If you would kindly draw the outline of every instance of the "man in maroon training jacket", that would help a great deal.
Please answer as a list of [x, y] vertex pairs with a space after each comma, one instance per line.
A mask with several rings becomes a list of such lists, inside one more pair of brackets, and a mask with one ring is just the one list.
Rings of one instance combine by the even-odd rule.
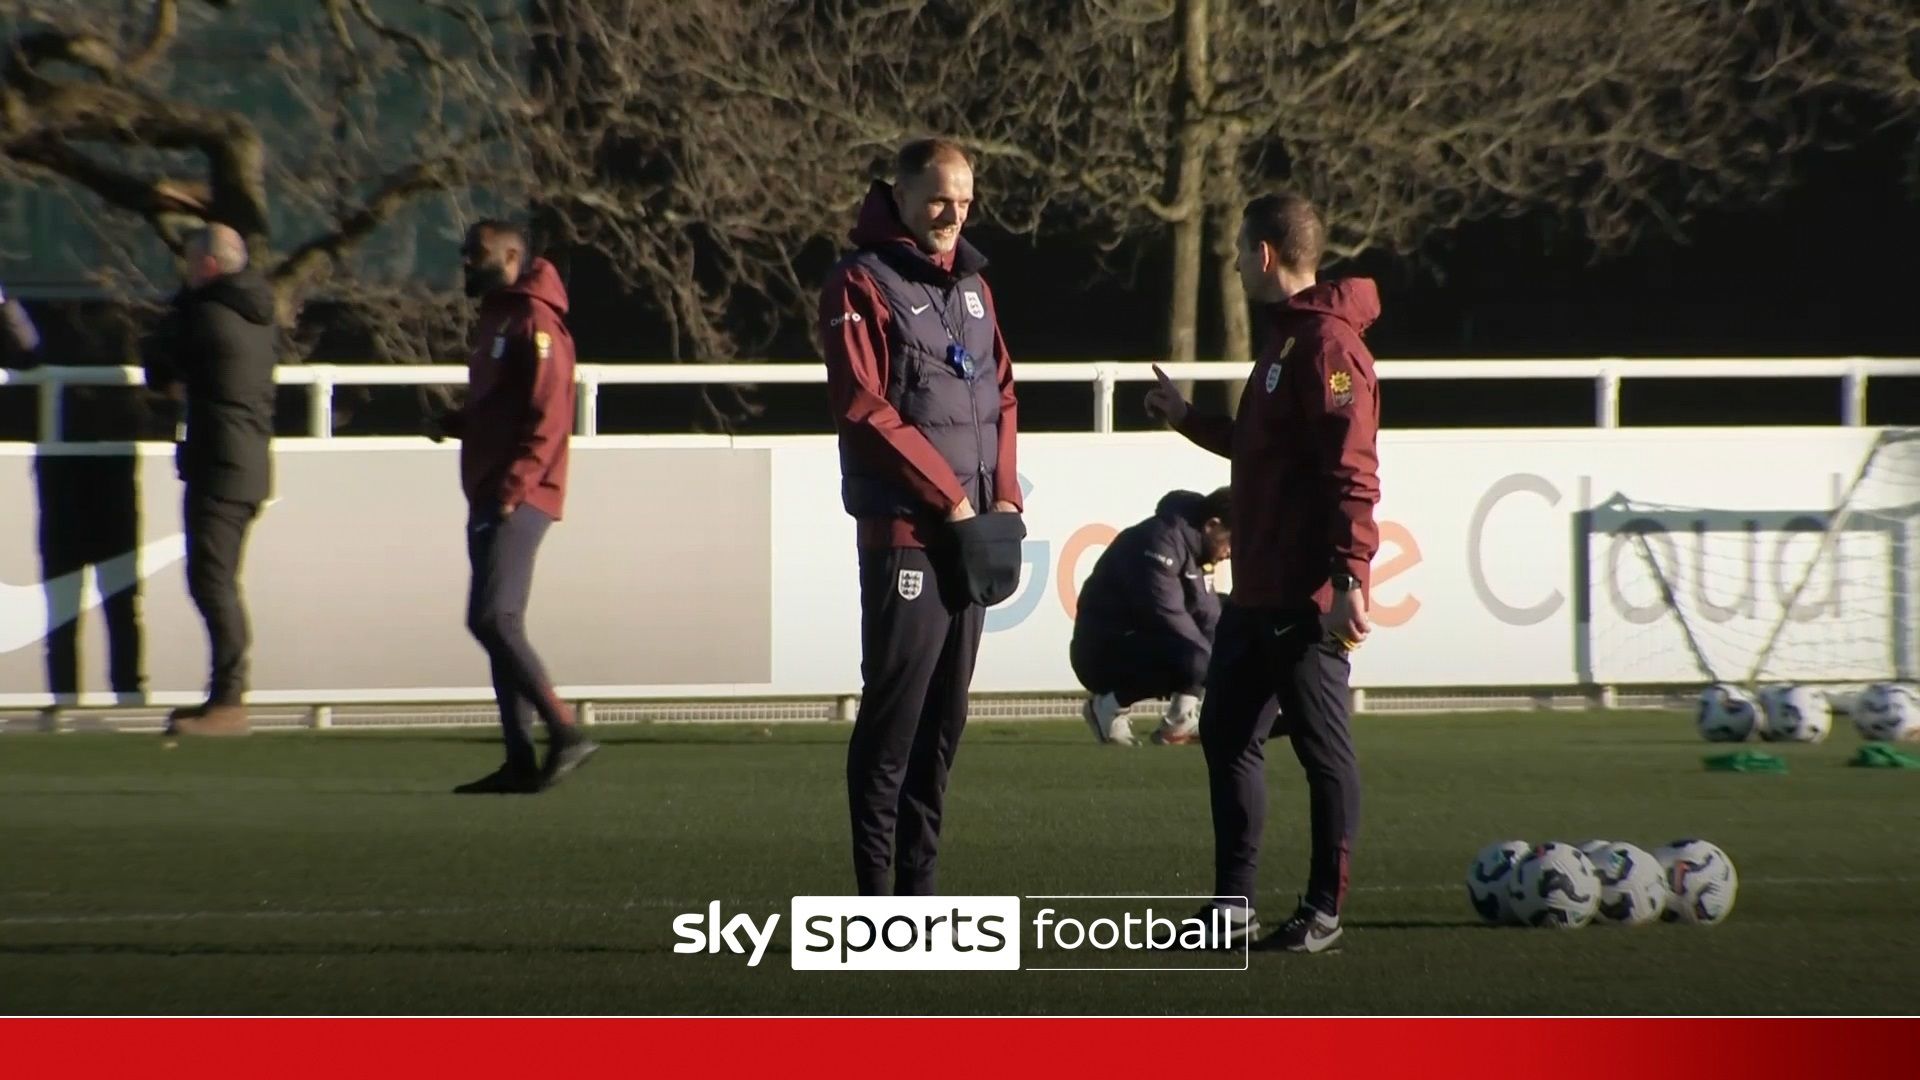
[[862, 614], [862, 699], [849, 746], [847, 773], [856, 881], [861, 895], [931, 895], [935, 890], [935, 867], [945, 785], [967, 714], [970, 684], [984, 627], [984, 607], [971, 601], [950, 561], [940, 556], [961, 523], [977, 514], [1019, 513], [1022, 503], [1016, 469], [1016, 401], [1010, 359], [998, 328], [992, 296], [980, 274], [987, 260], [960, 235], [973, 199], [973, 172], [963, 149], [945, 140], [920, 140], [901, 149], [894, 184], [873, 183], [851, 236], [855, 250], [837, 263], [823, 290], [819, 310], [831, 404], [839, 438], [844, 509], [857, 520]]
[[1314, 204], [1295, 194], [1257, 198], [1244, 210], [1237, 266], [1249, 298], [1266, 307], [1269, 335], [1233, 418], [1197, 414], [1163, 373], [1147, 404], [1195, 444], [1230, 459], [1235, 587], [1217, 628], [1200, 721], [1200, 736], [1208, 766], [1216, 846], [1215, 906], [1228, 909], [1233, 944], [1259, 931], [1252, 904], [1265, 811], [1264, 744], [1275, 723], [1270, 705], [1278, 700], [1281, 727], [1306, 773], [1310, 797], [1311, 854], [1307, 891], [1289, 920], [1255, 947], [1319, 953], [1338, 943], [1350, 852], [1359, 821], [1360, 784], [1349, 724], [1349, 652], [1368, 636], [1369, 565], [1376, 546], [1378, 396], [1372, 358], [1361, 337], [1381, 311], [1375, 283], [1362, 277], [1318, 283], [1317, 268], [1325, 246], [1325, 224]]
[[[562, 516], [575, 403], [574, 345], [565, 323], [568, 296], [555, 268], [544, 258], [527, 259], [527, 237], [516, 225], [485, 220], [471, 227], [461, 251], [466, 294], [481, 301], [464, 406], [438, 420], [438, 431], [461, 438], [460, 472], [469, 507], [467, 538], [472, 573], [467, 613], [468, 629], [487, 652], [505, 741], [506, 760], [495, 772], [454, 789], [459, 794], [529, 794], [550, 787], [599, 749], [578, 732], [570, 707], [561, 700], [524, 630], [536, 553], [547, 529]], [[537, 762], [531, 727], [536, 714], [548, 728], [549, 748], [544, 767]]]

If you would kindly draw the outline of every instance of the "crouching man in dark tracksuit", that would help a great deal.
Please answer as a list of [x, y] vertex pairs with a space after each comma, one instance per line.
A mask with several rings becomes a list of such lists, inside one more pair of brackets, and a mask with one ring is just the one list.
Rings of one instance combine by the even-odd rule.
[[[1258, 930], [1252, 904], [1265, 813], [1264, 746], [1271, 731], [1286, 735], [1307, 777], [1310, 808], [1310, 863], [1306, 892], [1290, 919], [1256, 947], [1319, 953], [1339, 942], [1351, 847], [1359, 826], [1360, 784], [1350, 725], [1349, 652], [1366, 638], [1370, 561], [1376, 550], [1378, 396], [1373, 361], [1361, 335], [1381, 312], [1377, 290], [1371, 279], [1316, 280], [1327, 232], [1318, 210], [1304, 197], [1287, 195], [1256, 198], [1244, 211], [1237, 267], [1249, 298], [1265, 306], [1267, 339], [1232, 419], [1195, 413], [1163, 373], [1147, 404], [1195, 444], [1230, 459], [1235, 548], [1234, 589], [1217, 628], [1199, 733], [1209, 771], [1216, 850], [1215, 906], [1227, 908], [1240, 939]], [[1277, 699], [1283, 722], [1276, 727], [1270, 705]]]
[[1135, 742], [1124, 709], [1140, 699], [1170, 698], [1170, 708], [1151, 738], [1158, 745], [1184, 744], [1196, 739], [1202, 690], [1220, 607], [1210, 576], [1214, 564], [1231, 556], [1230, 489], [1221, 488], [1208, 495], [1182, 490], [1170, 492], [1159, 501], [1154, 516], [1120, 532], [1100, 556], [1079, 594], [1069, 658], [1076, 676], [1092, 696], [1083, 707], [1083, 718], [1101, 743], [1131, 745]]
[[[454, 789], [457, 794], [517, 794], [544, 791], [587, 760], [599, 747], [579, 733], [571, 708], [561, 699], [524, 630], [536, 555], [547, 529], [562, 517], [575, 403], [574, 344], [564, 320], [569, 306], [566, 290], [556, 270], [545, 258], [528, 259], [526, 236], [516, 225], [490, 220], [471, 227], [462, 250], [466, 293], [481, 301], [465, 402], [458, 411], [440, 417], [429, 436], [454, 435], [461, 439], [460, 472], [469, 507], [467, 543], [472, 573], [467, 611], [468, 629], [488, 654], [507, 756], [497, 771]], [[536, 714], [548, 729], [549, 749], [544, 765], [537, 764], [531, 729]]]
[[1016, 402], [1009, 356], [999, 333], [991, 294], [980, 274], [987, 260], [960, 235], [974, 197], [971, 166], [960, 146], [928, 139], [901, 149], [894, 184], [874, 183], [850, 235], [855, 249], [835, 267], [823, 290], [819, 315], [843, 476], [843, 506], [858, 522], [863, 695], [849, 745], [847, 774], [856, 883], [861, 895], [932, 895], [946, 781], [967, 716], [969, 691], [984, 625], [984, 608], [945, 553], [959, 534], [1002, 521], [1017, 524], [1021, 501], [1015, 462]]

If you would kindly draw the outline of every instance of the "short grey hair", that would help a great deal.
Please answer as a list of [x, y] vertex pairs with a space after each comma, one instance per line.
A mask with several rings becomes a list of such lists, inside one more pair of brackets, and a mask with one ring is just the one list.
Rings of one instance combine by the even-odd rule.
[[248, 264], [248, 251], [245, 241], [235, 229], [224, 224], [212, 223], [194, 233], [190, 241], [190, 251], [211, 257], [222, 274], [233, 274], [245, 269]]

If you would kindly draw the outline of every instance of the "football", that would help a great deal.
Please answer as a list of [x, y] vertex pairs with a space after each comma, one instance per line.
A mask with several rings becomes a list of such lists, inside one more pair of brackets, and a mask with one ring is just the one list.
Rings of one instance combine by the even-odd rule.
[[1599, 839], [1591, 839], [1576, 845], [1582, 853], [1586, 854], [1590, 860], [1597, 862], [1602, 852], [1614, 844], [1614, 841]]
[[1661, 866], [1669, 896], [1662, 918], [1666, 921], [1710, 925], [1723, 921], [1732, 911], [1737, 894], [1738, 876], [1733, 864], [1724, 852], [1714, 844], [1700, 839], [1675, 840], [1652, 853]]
[[1804, 686], [1790, 686], [1763, 697], [1762, 737], [1769, 741], [1784, 741], [1816, 743], [1826, 738], [1831, 728], [1831, 707], [1824, 693]]
[[1716, 684], [1705, 689], [1699, 697], [1696, 714], [1696, 725], [1700, 735], [1709, 742], [1739, 742], [1749, 739], [1756, 731], [1760, 710], [1754, 698], [1738, 687], [1726, 684]]
[[1660, 863], [1651, 853], [1630, 843], [1602, 843], [1594, 850], [1583, 849], [1593, 862], [1600, 886], [1600, 898], [1596, 914], [1601, 923], [1625, 926], [1643, 925], [1660, 919], [1667, 905], [1668, 893], [1665, 871]]
[[1904, 741], [1920, 738], [1920, 695], [1912, 685], [1893, 683], [1881, 683], [1869, 687], [1858, 696], [1852, 711], [1852, 720], [1861, 736], [1870, 741]]
[[1514, 918], [1523, 925], [1567, 929], [1583, 927], [1595, 917], [1600, 897], [1600, 883], [1590, 858], [1570, 843], [1549, 842], [1534, 849], [1521, 859], [1511, 874], [1509, 898]]
[[1523, 841], [1514, 840], [1489, 844], [1475, 856], [1467, 871], [1466, 886], [1470, 904], [1484, 921], [1497, 925], [1515, 922], [1508, 890], [1514, 868], [1531, 850], [1531, 845]]

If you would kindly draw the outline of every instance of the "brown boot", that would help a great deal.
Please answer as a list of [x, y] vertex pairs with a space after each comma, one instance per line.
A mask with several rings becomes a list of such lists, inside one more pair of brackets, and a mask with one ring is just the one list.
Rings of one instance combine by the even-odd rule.
[[239, 703], [210, 704], [198, 709], [190, 710], [176, 710], [168, 725], [168, 734], [192, 736], [242, 736], [250, 734], [250, 722], [245, 706]]

